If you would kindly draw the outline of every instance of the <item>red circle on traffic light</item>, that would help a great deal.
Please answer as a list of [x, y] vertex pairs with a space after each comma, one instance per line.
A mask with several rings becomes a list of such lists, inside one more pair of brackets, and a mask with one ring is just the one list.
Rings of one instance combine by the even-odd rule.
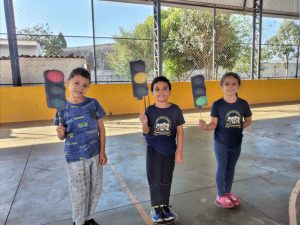
[[60, 83], [58, 82], [63, 82], [64, 80], [64, 74], [62, 72], [53, 70], [51, 72], [50, 70], [47, 74], [47, 79], [51, 81], [51, 82]]

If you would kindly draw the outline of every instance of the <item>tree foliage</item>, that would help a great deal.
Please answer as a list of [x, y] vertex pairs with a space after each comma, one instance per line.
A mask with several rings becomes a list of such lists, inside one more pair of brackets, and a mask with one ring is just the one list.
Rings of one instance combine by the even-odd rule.
[[[213, 16], [211, 12], [207, 11], [203, 11], [170, 8], [161, 11], [162, 38], [163, 44], [163, 73], [172, 79], [180, 80], [187, 76], [194, 69], [204, 69], [206, 73], [206, 78], [210, 79], [212, 74], [213, 48]], [[107, 56], [111, 67], [120, 75], [129, 77], [129, 61], [143, 59], [149, 67], [153, 67], [153, 23], [154, 19], [151, 15], [143, 23], [138, 25], [130, 32], [126, 32], [120, 28], [120, 35], [115, 37], [115, 50]], [[216, 35], [215, 62], [216, 74], [220, 67], [227, 69], [232, 69], [236, 63], [241, 47], [239, 43], [239, 31], [231, 19], [231, 16], [226, 14], [218, 14], [216, 17]]]
[[288, 76], [288, 72], [289, 64], [290, 60], [297, 57], [297, 53], [296, 48], [299, 44], [299, 36], [300, 32], [299, 29], [299, 25], [297, 25], [295, 21], [289, 20], [285, 20], [281, 25], [277, 33], [269, 39], [267, 41], [269, 52], [272, 56], [274, 58], [278, 57], [283, 63], [284, 67], [286, 70], [286, 77]]
[[129, 78], [130, 74], [129, 61], [144, 60], [147, 66], [147, 71], [148, 73], [153, 64], [153, 48], [152, 44], [153, 26], [153, 19], [149, 16], [144, 23], [136, 26], [132, 32], [127, 32], [120, 28], [120, 34], [114, 37], [115, 41], [114, 50], [107, 55], [107, 60], [109, 65], [118, 75]]
[[175, 78], [178, 81], [182, 79], [186, 73], [194, 68], [193, 63], [189, 56], [184, 53], [180, 52], [174, 44], [174, 38], [175, 34], [179, 31], [180, 25], [180, 17], [181, 15], [180, 10], [171, 8], [162, 12], [163, 18], [162, 23], [162, 36], [164, 52], [163, 59], [163, 66], [164, 72], [168, 78], [173, 79]]
[[30, 28], [25, 28], [18, 31], [19, 36], [18, 37], [19, 39], [24, 40], [34, 40], [39, 42], [41, 46], [42, 50], [42, 54], [47, 55], [45, 56], [55, 55], [59, 55], [63, 53], [63, 48], [66, 48], [67, 46], [66, 40], [61, 32], [56, 36], [55, 34], [54, 36], [48, 24], [44, 25], [40, 24]]

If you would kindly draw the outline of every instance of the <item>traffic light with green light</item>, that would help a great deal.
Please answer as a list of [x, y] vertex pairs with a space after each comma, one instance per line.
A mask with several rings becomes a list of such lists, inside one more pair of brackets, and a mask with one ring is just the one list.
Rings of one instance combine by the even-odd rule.
[[205, 79], [203, 75], [199, 75], [191, 77], [192, 89], [193, 96], [194, 102], [195, 107], [199, 109], [201, 109], [203, 105], [205, 105], [207, 104], [207, 100], [205, 83]]

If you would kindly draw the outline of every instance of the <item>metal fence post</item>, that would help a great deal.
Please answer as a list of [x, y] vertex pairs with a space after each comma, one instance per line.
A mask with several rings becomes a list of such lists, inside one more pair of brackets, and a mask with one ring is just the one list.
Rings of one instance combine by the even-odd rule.
[[21, 81], [20, 70], [19, 62], [18, 49], [15, 24], [13, 6], [13, 0], [4, 0], [4, 4], [6, 20], [7, 31], [9, 47], [11, 66], [12, 74], [13, 86], [20, 86], [22, 85]]

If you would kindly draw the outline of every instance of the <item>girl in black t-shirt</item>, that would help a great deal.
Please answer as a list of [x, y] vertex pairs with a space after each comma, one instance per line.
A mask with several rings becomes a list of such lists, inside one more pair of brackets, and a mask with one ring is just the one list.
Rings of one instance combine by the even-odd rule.
[[226, 208], [232, 208], [240, 205], [239, 199], [231, 191], [235, 171], [235, 167], [241, 151], [241, 146], [243, 134], [242, 133], [244, 128], [248, 127], [252, 121], [252, 114], [247, 101], [238, 97], [237, 94], [241, 81], [239, 75], [235, 73], [230, 72], [223, 75], [221, 79], [221, 84], [224, 94], [222, 98], [213, 103], [211, 111], [211, 120], [208, 124], [202, 120], [199, 121], [199, 127], [205, 130], [214, 130], [214, 150], [217, 163], [216, 179], [217, 195], [215, 202], [217, 205]]

